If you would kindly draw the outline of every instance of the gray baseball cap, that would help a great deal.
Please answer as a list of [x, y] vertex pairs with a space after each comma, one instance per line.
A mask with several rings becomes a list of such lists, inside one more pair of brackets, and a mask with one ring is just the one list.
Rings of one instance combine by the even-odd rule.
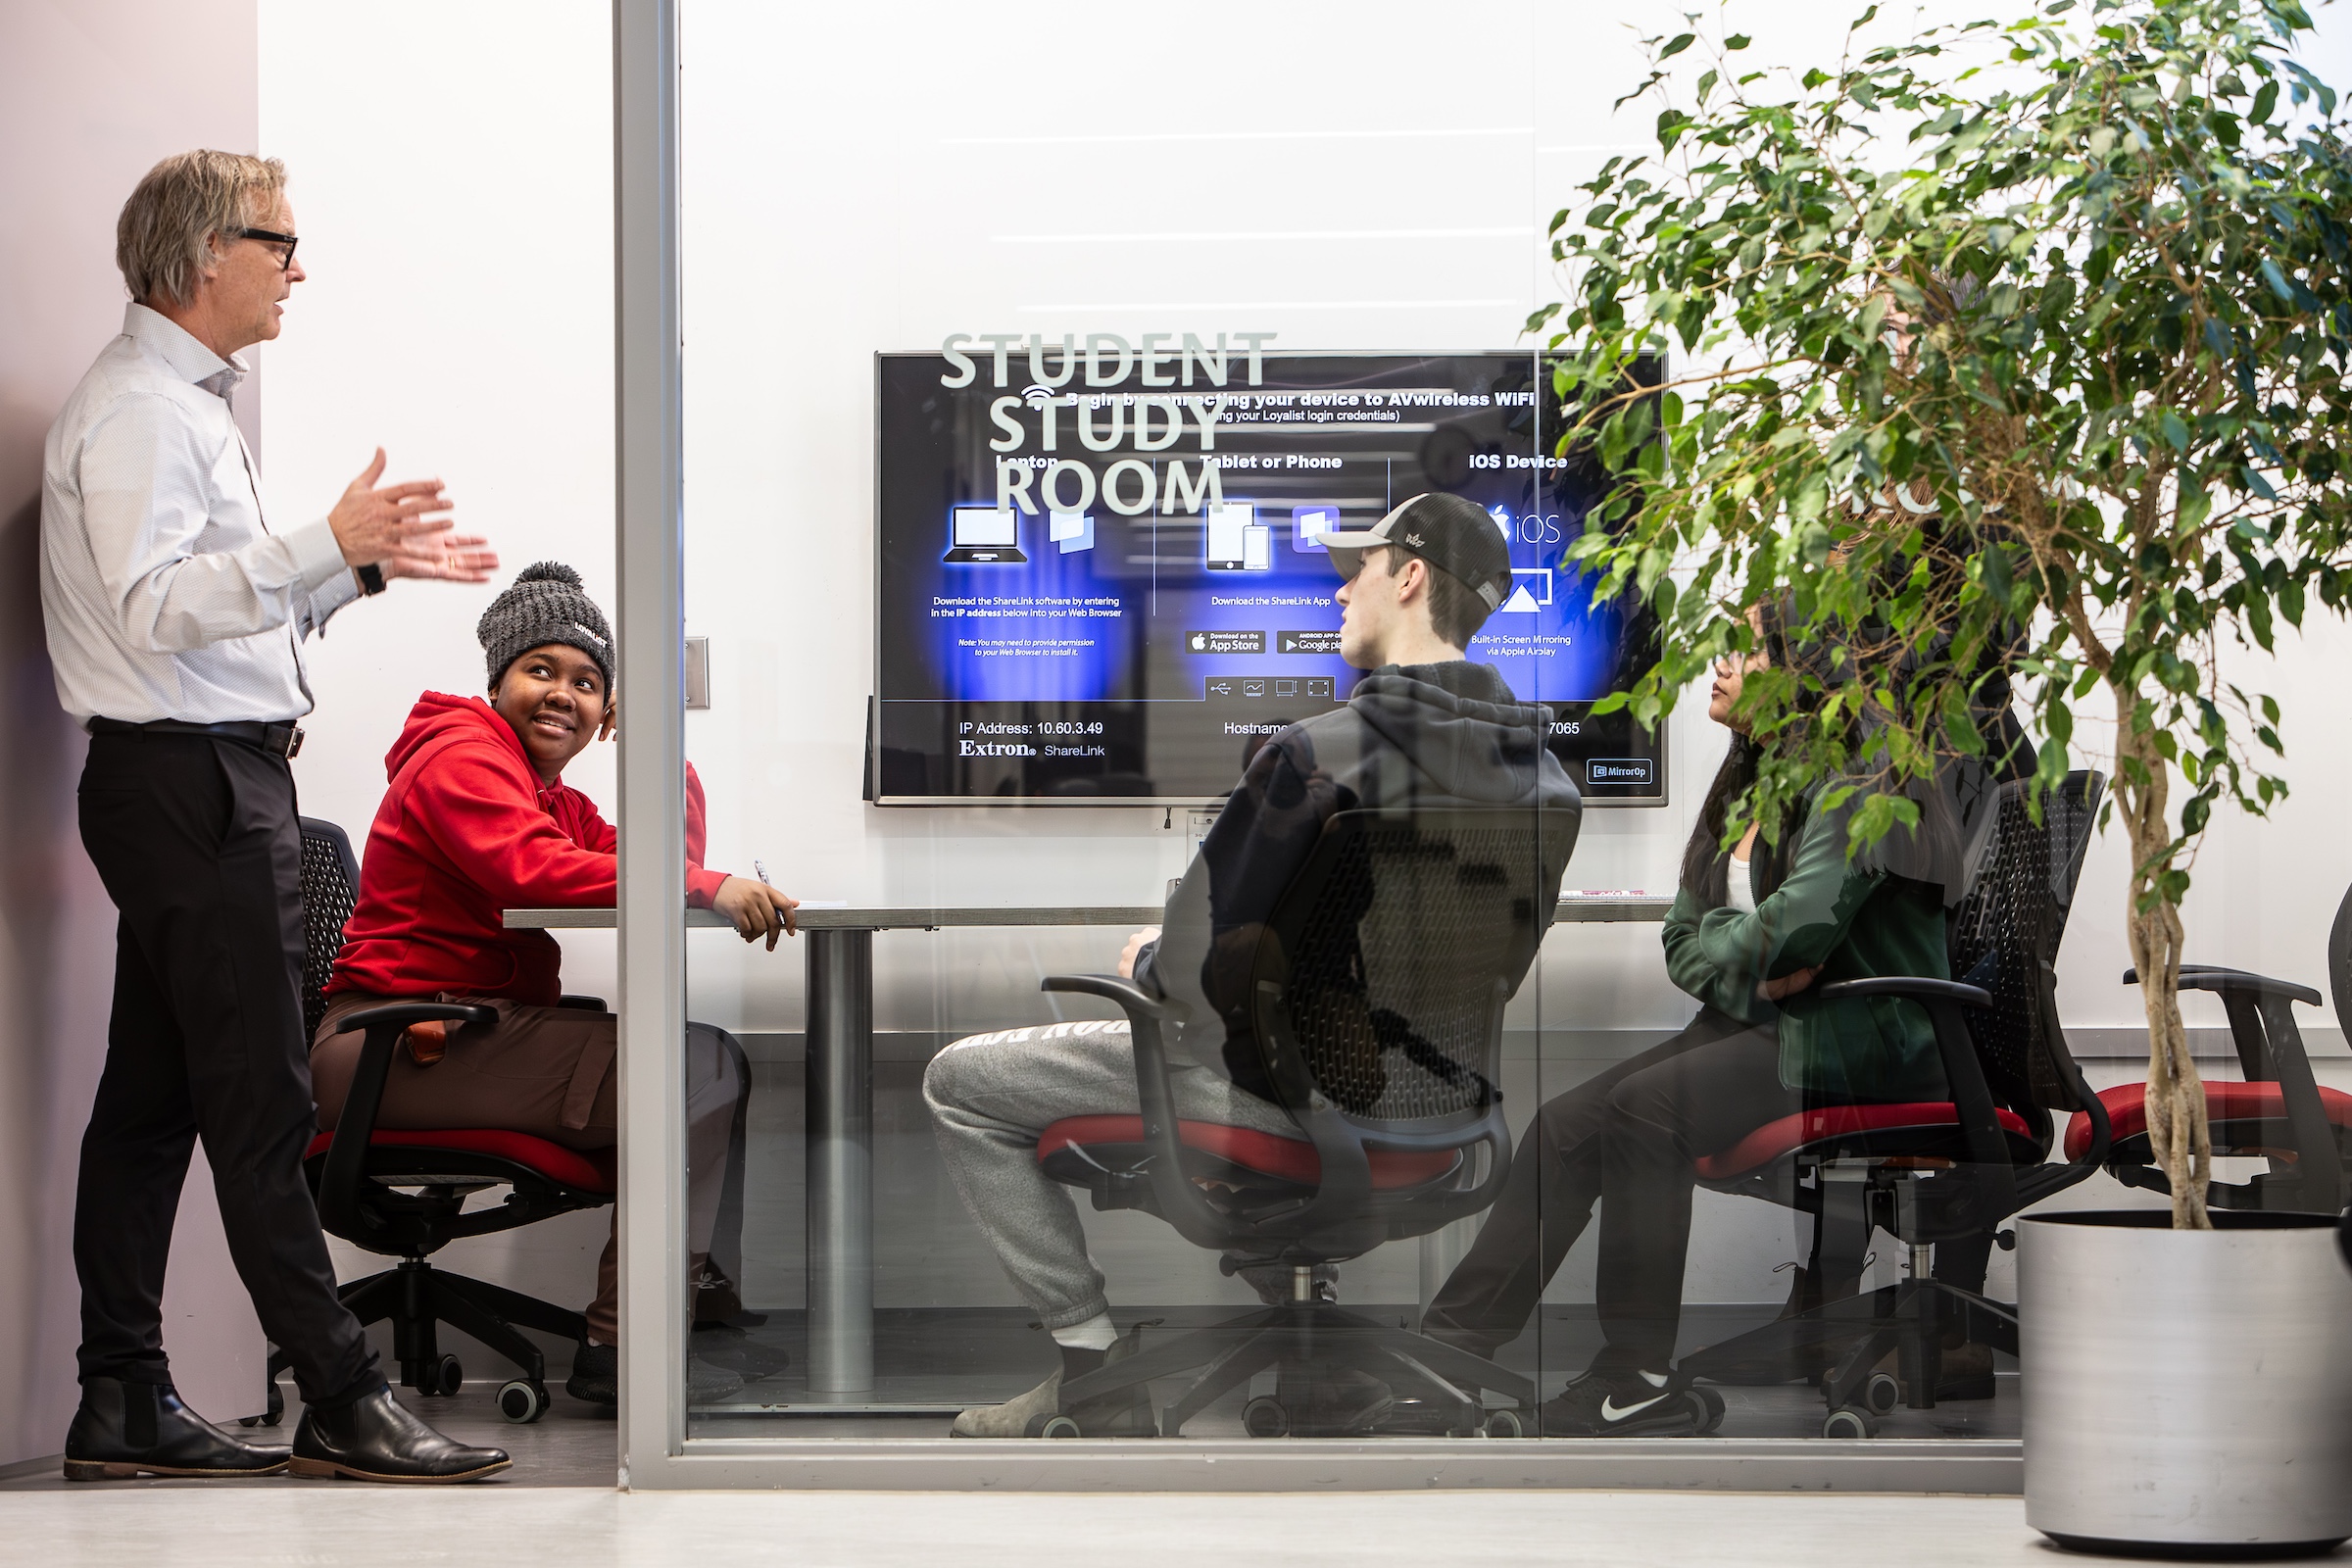
[[1454, 577], [1475, 592], [1491, 611], [1498, 608], [1511, 588], [1510, 552], [1500, 527], [1482, 507], [1457, 495], [1424, 492], [1398, 504], [1367, 530], [1326, 533], [1320, 537], [1340, 574], [1351, 580], [1360, 569], [1363, 552], [1381, 546], [1399, 546]]

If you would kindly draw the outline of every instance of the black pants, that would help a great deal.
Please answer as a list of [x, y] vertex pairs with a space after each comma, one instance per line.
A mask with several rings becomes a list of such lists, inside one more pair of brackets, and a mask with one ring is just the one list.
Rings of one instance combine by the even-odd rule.
[[[1522, 1332], [1544, 1289], [1600, 1203], [1602, 1217], [1594, 1301], [1612, 1364], [1659, 1371], [1672, 1359], [1677, 1339], [1696, 1158], [1729, 1147], [1755, 1128], [1820, 1101], [1780, 1083], [1778, 1034], [1706, 1007], [1682, 1033], [1544, 1103], [1516, 1152], [1502, 1193], [1471, 1250], [1435, 1297], [1424, 1326], [1452, 1338], [1499, 1348]], [[1991, 1241], [1986, 1236], [1937, 1247], [1936, 1277], [1981, 1290]], [[1865, 1261], [1858, 1257], [1823, 1258], [1818, 1226], [1808, 1266], [1818, 1284], [1827, 1276], [1830, 1299], [1849, 1292]]]
[[1802, 1108], [1806, 1097], [1780, 1084], [1778, 1034], [1708, 1008], [1679, 1035], [1597, 1075], [1543, 1104], [1516, 1152], [1503, 1191], [1475, 1243], [1434, 1299], [1425, 1326], [1498, 1347], [1519, 1335], [1546, 1285], [1600, 1204], [1602, 1219], [1595, 1301], [1612, 1361], [1657, 1370], [1671, 1359], [1678, 1323], [1696, 1157], [1733, 1144], [1759, 1125]]
[[169, 1383], [160, 1307], [173, 1221], [194, 1140], [202, 1137], [231, 1255], [270, 1339], [289, 1357], [305, 1401], [335, 1404], [382, 1386], [373, 1350], [338, 1298], [332, 1265], [301, 1166], [316, 1125], [300, 991], [304, 945], [298, 818], [292, 775], [284, 761], [236, 741], [201, 736], [111, 733], [94, 736], [78, 792], [81, 838], [121, 914], [108, 1054], [82, 1146], [73, 1246], [82, 1294], [81, 1376]]

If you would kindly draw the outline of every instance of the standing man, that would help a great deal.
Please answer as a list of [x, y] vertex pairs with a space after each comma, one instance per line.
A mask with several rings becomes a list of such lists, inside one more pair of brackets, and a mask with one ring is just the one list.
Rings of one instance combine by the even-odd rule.
[[[41, 587], [48, 644], [62, 704], [92, 735], [78, 799], [82, 840], [121, 914], [108, 1055], [81, 1152], [73, 1249], [82, 1293], [81, 1401], [65, 1446], [68, 1480], [294, 1472], [388, 1481], [466, 1481], [508, 1467], [504, 1451], [458, 1446], [394, 1400], [361, 1327], [343, 1306], [302, 1162], [316, 1124], [299, 988], [304, 943], [297, 805], [289, 764], [313, 703], [300, 643], [347, 603], [403, 576], [485, 582], [497, 564], [482, 538], [455, 534], [438, 479], [380, 486], [382, 450], [323, 518], [277, 532], [265, 519], [250, 456], [229, 413], [242, 348], [276, 337], [285, 298], [304, 277], [280, 162], [200, 150], [164, 160], [139, 182], [118, 221], [118, 260], [133, 304], [50, 430], [45, 451]], [[161, 1336], [161, 1303], [172, 1229], [194, 1140], [202, 1135], [232, 1256], [269, 1336], [291, 1360], [306, 1408], [291, 1448], [251, 1445], [189, 1410], [174, 1394]]]

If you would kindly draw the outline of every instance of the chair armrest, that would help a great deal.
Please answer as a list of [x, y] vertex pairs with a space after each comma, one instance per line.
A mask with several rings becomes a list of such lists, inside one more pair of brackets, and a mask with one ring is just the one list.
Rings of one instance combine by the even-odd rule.
[[438, 1021], [488, 1025], [498, 1022], [497, 1010], [487, 1005], [418, 1002], [392, 1004], [356, 1012], [344, 1019], [337, 1033], [367, 1032], [327, 1153], [317, 1195], [321, 1223], [330, 1232], [358, 1241], [355, 1232], [366, 1228], [357, 1203], [367, 1152], [374, 1130], [394, 1051], [406, 1027], [417, 1022]]
[[[2313, 988], [2245, 971], [2220, 966], [2184, 963], [2180, 968], [2180, 989], [2200, 990], [2226, 997], [2235, 994], [2262, 997], [2281, 997], [2310, 1005], [2320, 1005], [2323, 1001], [2322, 994]], [[2122, 984], [2132, 985], [2139, 983], [2135, 966], [2125, 971]]]
[[1994, 1000], [1982, 988], [1962, 983], [1926, 977], [1888, 976], [1840, 981], [1822, 988], [1814, 994], [1825, 1001], [1851, 998], [1890, 997], [1923, 1002], [1938, 1001], [1989, 1010]]
[[495, 1008], [485, 1005], [418, 1002], [388, 1004], [349, 1014], [340, 1024], [337, 1033], [372, 1031], [382, 1027], [401, 1031], [417, 1022], [440, 1021], [475, 1024], [495, 1024], [499, 1018]]
[[1094, 995], [1114, 1002], [1132, 1017], [1138, 1014], [1163, 1021], [1181, 1016], [1178, 1004], [1153, 996], [1130, 979], [1116, 975], [1089, 973], [1046, 976], [1041, 980], [1040, 989], [1045, 992]]
[[1984, 1212], [1975, 1217], [1987, 1226], [2016, 1212], [2018, 1205], [2017, 1175], [1963, 1008], [1991, 1009], [1992, 998], [1983, 988], [1953, 981], [1912, 976], [1883, 976], [1834, 983], [1815, 994], [1825, 1001], [1884, 997], [1920, 1002], [1929, 1012], [1946, 1082], [1970, 1163], [1983, 1172], [1977, 1179]]
[[604, 998], [583, 995], [565, 994], [560, 997], [558, 1004], [559, 1008], [604, 1012], [610, 1010]]
[[1041, 980], [1041, 991], [1097, 995], [1119, 1004], [1130, 1023], [1140, 1109], [1147, 1144], [1152, 1152], [1146, 1171], [1163, 1219], [1189, 1241], [1205, 1250], [1221, 1250], [1232, 1241], [1230, 1223], [1210, 1205], [1184, 1170], [1182, 1142], [1160, 1024], [1183, 1015], [1183, 1006], [1152, 996], [1132, 981], [1112, 974], [1051, 975]]
[[[2312, 988], [2223, 966], [2183, 964], [2179, 986], [2217, 994], [2225, 1004], [2233, 1042], [2247, 1080], [2278, 1082], [2297, 1155], [2297, 1172], [2305, 1207], [2334, 1214], [2343, 1206], [2343, 1167], [2334, 1133], [2324, 1106], [2293, 1011], [2293, 1004], [2320, 1005], [2322, 995]], [[2125, 972], [2125, 984], [2139, 983], [2135, 967]]]

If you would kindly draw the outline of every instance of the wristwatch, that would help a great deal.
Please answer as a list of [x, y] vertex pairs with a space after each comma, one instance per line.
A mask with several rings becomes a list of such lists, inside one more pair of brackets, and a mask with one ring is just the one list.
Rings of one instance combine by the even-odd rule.
[[355, 575], [365, 596], [372, 596], [382, 593], [387, 586], [379, 566], [373, 563], [355, 567]]

